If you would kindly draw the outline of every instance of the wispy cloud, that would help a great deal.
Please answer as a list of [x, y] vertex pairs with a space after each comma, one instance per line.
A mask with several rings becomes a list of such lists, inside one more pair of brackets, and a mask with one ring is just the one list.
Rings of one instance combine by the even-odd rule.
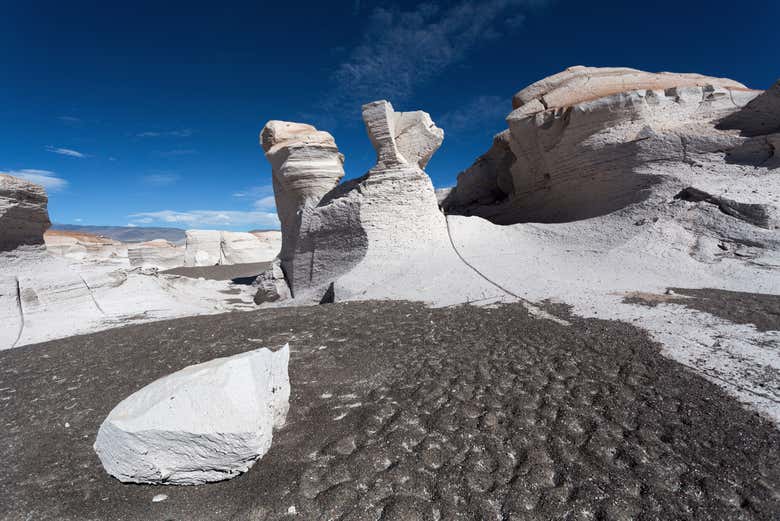
[[46, 150], [53, 153], [66, 156], [78, 158], [82, 158], [89, 157], [88, 155], [79, 151], [72, 149], [56, 147], [50, 145], [45, 147]]
[[269, 194], [273, 194], [273, 187], [270, 183], [266, 185], [259, 185], [253, 186], [241, 191], [233, 193], [233, 197], [242, 198], [258, 198], [268, 196]]
[[254, 203], [254, 208], [259, 211], [275, 211], [276, 205], [275, 197], [272, 194], [271, 196], [267, 196], [257, 200]]
[[58, 177], [55, 172], [37, 169], [22, 169], [18, 170], [0, 171], [0, 174], [4, 174], [24, 179], [37, 184], [41, 185], [49, 191], [56, 191], [61, 190], [67, 187], [68, 183], [65, 179]]
[[72, 116], [58, 116], [58, 118], [57, 119], [64, 123], [68, 125], [74, 126], [78, 126], [82, 124], [82, 120], [80, 118]]
[[253, 206], [256, 211], [263, 211], [272, 212], [276, 211], [276, 204], [272, 185], [256, 185], [242, 191], [233, 193], [233, 197], [248, 199], [254, 199]]
[[543, 4], [546, 0], [489, 0], [484, 2], [465, 1], [449, 6], [441, 6], [431, 3], [420, 4], [412, 10], [377, 8], [369, 17], [361, 42], [335, 70], [333, 77], [336, 87], [325, 105], [329, 110], [352, 109], [361, 103], [376, 99], [387, 99], [403, 103], [419, 86], [428, 82], [449, 67], [462, 61], [481, 43], [500, 36], [500, 30], [521, 24], [519, 9]]
[[162, 211], [136, 213], [129, 216], [130, 222], [137, 225], [164, 224], [175, 224], [189, 227], [230, 226], [250, 226], [272, 228], [278, 228], [279, 222], [276, 212], [252, 211], [236, 211], [204, 210], [183, 211], [161, 210]]
[[488, 129], [492, 129], [497, 132], [506, 128], [502, 121], [511, 110], [507, 96], [481, 95], [436, 118], [437, 124], [444, 130], [446, 135], [451, 137], [466, 133]]
[[181, 138], [193, 136], [194, 130], [187, 128], [183, 129], [164, 131], [147, 131], [136, 134], [136, 137], [144, 138], [163, 137], [168, 137]]
[[172, 157], [178, 157], [190, 155], [194, 155], [198, 153], [196, 149], [172, 149], [174, 150], [160, 151], [156, 152], [158, 156], [171, 158]]
[[182, 178], [179, 174], [166, 172], [160, 172], [162, 173], [157, 173], [145, 175], [142, 177], [142, 181], [146, 184], [159, 187], [162, 186], [168, 186], [174, 184]]

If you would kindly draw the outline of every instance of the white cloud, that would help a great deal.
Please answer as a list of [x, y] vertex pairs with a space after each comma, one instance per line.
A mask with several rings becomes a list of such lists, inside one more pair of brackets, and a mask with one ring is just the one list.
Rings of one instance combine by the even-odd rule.
[[276, 205], [275, 197], [272, 194], [271, 196], [267, 196], [260, 199], [254, 202], [254, 207], [256, 210], [275, 211]]
[[137, 224], [146, 224], [159, 223], [184, 225], [192, 228], [196, 227], [247, 226], [273, 228], [279, 228], [279, 221], [276, 213], [263, 211], [201, 210], [185, 211], [161, 210], [163, 211], [137, 213], [129, 216], [130, 222]]
[[4, 174], [24, 179], [42, 186], [49, 191], [57, 191], [66, 188], [68, 184], [67, 180], [59, 177], [52, 171], [36, 169], [19, 169], [21, 170], [0, 171], [0, 174]]
[[142, 177], [143, 182], [150, 185], [155, 186], [168, 186], [174, 184], [180, 180], [181, 176], [175, 173], [166, 173], [162, 172], [164, 173], [159, 173], [146, 175]]
[[76, 150], [66, 148], [62, 148], [51, 146], [46, 146], [46, 150], [50, 152], [71, 157], [82, 158], [89, 157], [88, 155]]
[[79, 126], [82, 122], [83, 121], [79, 118], [71, 116], [59, 116], [58, 119], [62, 122], [68, 125], [75, 126]]
[[181, 138], [193, 136], [194, 130], [187, 128], [183, 129], [174, 130], [166, 131], [150, 131], [142, 132], [135, 135], [140, 138], [157, 137], [176, 137]]
[[162, 151], [157, 152], [158, 155], [164, 157], [176, 157], [197, 154], [197, 151], [193, 149], [172, 149], [174, 150]]
[[259, 185], [253, 186], [241, 191], [233, 193], [233, 197], [244, 198], [250, 198], [254, 199], [264, 197], [273, 194], [273, 186], [269, 184], [265, 185]]
[[546, 0], [490, 0], [486, 1], [464, 1], [448, 6], [441, 6], [431, 3], [420, 4], [411, 10], [376, 8], [369, 18], [360, 44], [353, 49], [347, 60], [338, 65], [332, 77], [337, 88], [326, 102], [330, 109], [349, 108], [369, 100], [384, 99], [401, 102], [409, 98], [417, 87], [437, 76], [445, 69], [466, 59], [469, 53], [482, 43], [501, 36], [499, 30], [503, 27], [517, 27], [523, 20], [520, 8], [544, 4]]

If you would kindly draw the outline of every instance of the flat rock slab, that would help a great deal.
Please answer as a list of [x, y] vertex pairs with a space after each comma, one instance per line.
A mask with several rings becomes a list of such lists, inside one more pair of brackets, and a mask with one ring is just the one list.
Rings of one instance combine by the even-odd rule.
[[[768, 421], [740, 406], [719, 388], [663, 356], [644, 332], [625, 323], [566, 316], [570, 327], [531, 318], [520, 304], [487, 309], [468, 306], [434, 309], [402, 302], [363, 302], [196, 317], [128, 327], [0, 352], [0, 418], [0, 489], [5, 519], [232, 520], [244, 521], [300, 519], [502, 519], [775, 519], [780, 506], [780, 434]], [[286, 426], [274, 435], [274, 444], [258, 466], [232, 480], [203, 486], [166, 488], [167, 501], [153, 503], [158, 487], [123, 485], [106, 474], [91, 448], [99, 424], [114, 404], [138, 388], [138, 381], [151, 381], [188, 365], [247, 350], [248, 345], [277, 345], [291, 343], [290, 382], [294, 390]]]

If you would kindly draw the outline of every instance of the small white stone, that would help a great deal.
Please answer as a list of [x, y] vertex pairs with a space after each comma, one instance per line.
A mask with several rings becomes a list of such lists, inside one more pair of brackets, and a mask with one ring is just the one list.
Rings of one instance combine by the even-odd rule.
[[297, 515], [297, 510], [295, 506], [293, 505], [288, 508], [287, 513], [290, 515]]
[[157, 503], [155, 502], [160, 502], [164, 501], [168, 499], [168, 495], [164, 494], [157, 494], [152, 498], [152, 502]]

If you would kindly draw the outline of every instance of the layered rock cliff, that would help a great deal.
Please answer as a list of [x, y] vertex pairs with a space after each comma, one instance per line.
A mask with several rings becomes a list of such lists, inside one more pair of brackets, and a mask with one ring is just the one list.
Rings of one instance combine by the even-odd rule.
[[48, 198], [43, 187], [25, 180], [8, 175], [0, 174], [0, 251], [12, 250], [23, 245], [39, 245], [44, 244], [44, 233], [51, 224], [47, 210]]
[[[574, 67], [526, 87], [513, 97], [513, 111], [506, 117], [510, 128], [497, 135], [490, 150], [459, 176], [457, 185], [443, 205], [449, 213], [481, 216], [500, 224], [520, 222], [564, 222], [604, 215], [647, 200], [657, 193], [665, 200], [689, 185], [724, 196], [725, 181], [729, 176], [766, 175], [772, 167], [773, 145], [778, 124], [776, 87], [764, 95], [735, 81], [692, 74], [650, 73], [624, 68]], [[741, 190], [736, 194], [745, 204], [761, 204], [755, 194]]]

